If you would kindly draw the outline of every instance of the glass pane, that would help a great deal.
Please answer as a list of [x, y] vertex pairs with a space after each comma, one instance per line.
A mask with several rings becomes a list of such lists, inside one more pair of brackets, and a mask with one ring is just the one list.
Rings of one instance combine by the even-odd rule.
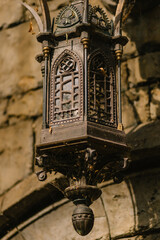
[[62, 81], [64, 82], [70, 80], [71, 80], [71, 77], [73, 76], [69, 75], [65, 76], [64, 74]]
[[63, 93], [62, 97], [63, 101], [66, 101], [71, 99], [71, 93]]
[[67, 110], [71, 109], [71, 103], [65, 103], [67, 104], [63, 104], [62, 109], [63, 110]]
[[63, 89], [65, 91], [72, 91], [72, 82], [70, 81], [68, 82], [63, 84], [62, 90]]

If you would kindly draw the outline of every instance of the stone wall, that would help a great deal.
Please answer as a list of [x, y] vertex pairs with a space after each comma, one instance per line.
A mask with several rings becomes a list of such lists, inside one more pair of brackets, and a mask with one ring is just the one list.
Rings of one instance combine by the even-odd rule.
[[[148, 175], [145, 171], [145, 163], [150, 168], [159, 167], [157, 161], [160, 155], [160, 67], [160, 8], [157, 1], [153, 5], [151, 0], [146, 4], [141, 0], [135, 6], [131, 14], [123, 28], [125, 34], [130, 40], [124, 50], [122, 66], [123, 88], [123, 121], [128, 138], [130, 143], [133, 147], [132, 155], [132, 160], [136, 162], [136, 167], [131, 168], [127, 176], [127, 180], [119, 185], [105, 183], [107, 184], [103, 188], [103, 197], [95, 203], [96, 219], [95, 227], [91, 235], [82, 239], [129, 239], [133, 240], [137, 239], [156, 240], [160, 239], [159, 216], [159, 212], [158, 208], [160, 199], [158, 187], [159, 181], [158, 175], [152, 174]], [[0, 185], [0, 227], [11, 223], [10, 219], [11, 217], [9, 210], [14, 206], [18, 207], [22, 199], [28, 196], [28, 203], [32, 193], [44, 188], [43, 184], [37, 183], [37, 179], [33, 177], [34, 165], [34, 147], [40, 138], [40, 132], [42, 121], [42, 81], [39, 64], [34, 59], [37, 54], [41, 52], [41, 46], [37, 42], [35, 36], [28, 32], [30, 15], [21, 5], [19, 0], [10, 1], [1, 0], [0, 5], [0, 43], [1, 47], [0, 62], [1, 69], [0, 74]], [[81, 239], [74, 232], [68, 219], [70, 217], [73, 207], [71, 203], [61, 202], [53, 206], [52, 210], [43, 217], [36, 217], [37, 221], [30, 225], [24, 230], [20, 231], [13, 239], [62, 239], [66, 240]], [[115, 0], [93, 0], [89, 1], [94, 5], [99, 5], [107, 11], [111, 19], [115, 8]], [[61, 0], [48, 1], [52, 17], [57, 15], [59, 9], [69, 3], [69, 1]], [[143, 165], [143, 169], [144, 175], [141, 177], [138, 175], [133, 178], [129, 177], [132, 172], [139, 171], [138, 165]], [[38, 0], [27, 0], [26, 2], [39, 10]], [[28, 190], [27, 194], [22, 189], [28, 187], [24, 184], [35, 185], [34, 190]], [[64, 215], [64, 231], [61, 231], [61, 215]], [[37, 27], [33, 19], [34, 32], [38, 33]], [[155, 188], [155, 197], [153, 196], [153, 184]], [[153, 166], [153, 156], [156, 163]], [[23, 222], [19, 220], [17, 226]], [[51, 202], [46, 202], [45, 207]], [[149, 199], [153, 197], [153, 202]], [[133, 189], [136, 191], [132, 194]], [[54, 226], [52, 229], [52, 221]]]

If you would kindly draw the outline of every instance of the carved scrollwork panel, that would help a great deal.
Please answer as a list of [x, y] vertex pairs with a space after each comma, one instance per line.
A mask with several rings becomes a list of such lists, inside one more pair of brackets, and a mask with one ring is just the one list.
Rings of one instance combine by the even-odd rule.
[[79, 22], [81, 22], [82, 18], [81, 14], [80, 13], [76, 7], [72, 6], [68, 6], [64, 8], [63, 8], [60, 12], [56, 20], [57, 27], [60, 28], [66, 28], [71, 27]]
[[103, 30], [110, 30], [111, 28], [111, 24], [106, 14], [103, 9], [98, 6], [99, 7], [95, 6], [91, 8], [89, 14], [89, 21], [96, 26], [102, 29]]

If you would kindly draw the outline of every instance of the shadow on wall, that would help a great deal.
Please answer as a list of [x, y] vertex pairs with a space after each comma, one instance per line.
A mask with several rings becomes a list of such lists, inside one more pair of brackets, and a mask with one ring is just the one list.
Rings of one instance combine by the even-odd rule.
[[[149, 1], [140, 0], [142, 1], [137, 1], [130, 18], [124, 27], [124, 30], [136, 48], [132, 48], [129, 42], [125, 59], [127, 62], [128, 73], [126, 94], [136, 113], [137, 119], [137, 123], [146, 123], [147, 121], [159, 119], [160, 115], [160, 68], [159, 70], [160, 62], [160, 8], [159, 1]], [[147, 175], [146, 173], [131, 179], [131, 180], [127, 182], [128, 187], [131, 193], [134, 212], [135, 231], [140, 232], [144, 231], [153, 232], [159, 232], [160, 222], [160, 177], [158, 173], [150, 173]], [[150, 168], [153, 168], [155, 157], [158, 163], [159, 149], [159, 121], [152, 123], [154, 124], [149, 124], [141, 128], [141, 130], [134, 133], [129, 136], [129, 140], [133, 143], [134, 149], [136, 148], [137, 152], [136, 156], [139, 158], [148, 158], [147, 160], [142, 162], [144, 169], [146, 164], [150, 164]]]
[[[155, 232], [156, 233], [160, 231], [160, 176], [158, 172], [151, 172], [147, 174], [142, 174], [133, 178], [132, 178], [128, 181], [126, 181], [131, 197], [133, 206], [134, 216], [134, 231], [138, 233], [144, 234], [144, 236], [147, 235], [151, 234]], [[158, 239], [160, 238], [155, 238]]]
[[[130, 41], [124, 49], [124, 62], [122, 63], [122, 67], [125, 66], [125, 71], [126, 72], [122, 71], [123, 85], [123, 91], [124, 96], [128, 99], [128, 104], [132, 105], [128, 109], [133, 117], [129, 121], [126, 114], [130, 115], [124, 111], [124, 123], [125, 127], [130, 127], [133, 125], [143, 123], [160, 118], [160, 67], [159, 69], [160, 61], [160, 8], [159, 1], [148, 1], [140, 0], [142, 1], [137, 1], [130, 16], [125, 24], [123, 28], [125, 33], [129, 38]], [[126, 103], [125, 98], [123, 103]]]
[[142, 55], [146, 53], [158, 51], [160, 50], [160, 38], [159, 33], [160, 35], [159, 23], [160, 17], [159, 13], [160, 9], [159, 1], [154, 0], [156, 1], [148, 0], [147, 2], [143, 0], [139, 0], [141, 1], [136, 1], [135, 5], [127, 22], [125, 23], [124, 28], [130, 38], [130, 40], [135, 42], [138, 52], [139, 55]]

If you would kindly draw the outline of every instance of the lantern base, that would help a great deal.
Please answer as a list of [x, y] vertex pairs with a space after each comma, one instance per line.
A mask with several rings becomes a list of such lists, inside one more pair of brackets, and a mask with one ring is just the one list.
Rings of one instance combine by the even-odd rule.
[[78, 234], [82, 236], [86, 236], [92, 229], [94, 224], [94, 215], [92, 209], [87, 206], [87, 205], [83, 203], [79, 203], [73, 212], [72, 218], [72, 222], [75, 230]]
[[117, 127], [111, 127], [87, 121], [81, 121], [76, 123], [69, 123], [65, 125], [61, 126], [53, 126], [49, 128], [42, 129], [41, 136], [41, 144], [37, 145], [36, 148], [37, 153], [42, 152], [46, 150], [52, 149], [53, 151], [57, 149], [61, 149], [65, 151], [66, 147], [70, 151], [69, 147], [74, 149], [80, 146], [85, 145], [86, 147], [90, 147], [94, 149], [102, 151], [105, 155], [112, 154], [121, 153], [128, 152], [129, 149], [126, 143], [126, 136], [124, 131], [118, 130]]
[[[92, 229], [94, 224], [94, 215], [92, 209], [88, 207], [92, 204], [92, 202], [98, 199], [101, 195], [101, 190], [95, 186], [85, 185], [79, 185], [75, 184], [75, 185], [69, 187], [65, 189], [65, 194], [68, 199], [72, 201], [76, 206], [76, 207], [73, 212], [72, 218], [72, 222], [75, 230], [79, 235], [84, 236], [88, 234]], [[86, 177], [82, 177], [83, 180]]]
[[77, 199], [83, 199], [85, 195], [85, 203], [87, 206], [91, 205], [92, 202], [96, 200], [101, 196], [102, 192], [100, 189], [95, 186], [87, 185], [74, 185], [65, 189], [65, 194], [68, 199], [74, 202], [74, 203], [76, 206], [78, 202]]
[[[42, 129], [42, 143], [36, 146], [36, 165], [37, 165], [47, 172], [56, 171], [54, 172], [59, 172], [69, 177], [75, 177], [75, 179], [81, 178], [85, 171], [87, 178], [87, 185], [94, 185], [99, 182], [105, 179], [107, 175], [107, 179], [114, 178], [114, 174], [126, 168], [126, 164], [127, 160], [130, 150], [126, 143], [126, 137], [124, 132], [108, 126], [104, 126], [99, 124], [88, 122], [82, 121], [84, 122], [79, 122], [56, 127], [52, 128], [52, 132], [47, 129]], [[104, 166], [105, 168], [103, 172]]]

